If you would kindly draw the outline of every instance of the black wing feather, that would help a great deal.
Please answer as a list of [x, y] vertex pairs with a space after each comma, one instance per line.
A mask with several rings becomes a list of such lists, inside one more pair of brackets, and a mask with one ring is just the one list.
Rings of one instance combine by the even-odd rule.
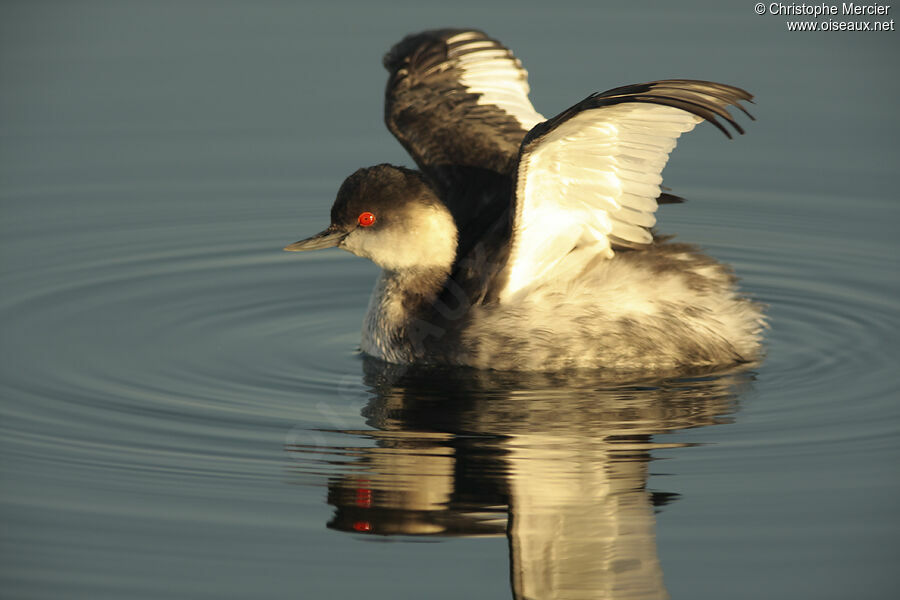
[[752, 119], [752, 115], [739, 103], [743, 101], [752, 101], [753, 96], [740, 88], [718, 83], [697, 80], [673, 79], [624, 86], [593, 94], [556, 116], [534, 127], [528, 134], [523, 143], [523, 147], [541, 136], [545, 135], [564, 122], [583, 111], [628, 102], [637, 102], [663, 105], [681, 109], [707, 120], [731, 139], [731, 133], [718, 119], [723, 119], [742, 135], [744, 131], [725, 108], [729, 106], [735, 106]]
[[[501, 52], [515, 62], [512, 53], [498, 42], [479, 31], [463, 29], [440, 29], [407, 36], [384, 56], [383, 64], [390, 73], [386, 88], [385, 121], [388, 128], [414, 159], [419, 168], [445, 190], [453, 186], [473, 168], [505, 175], [511, 174], [516, 162], [519, 147], [527, 131], [513, 116], [491, 104], [478, 104], [479, 94], [472, 93], [460, 82], [463, 72], [457, 59], [469, 53], [487, 49]], [[453, 40], [462, 34], [465, 39], [459, 42]], [[454, 57], [448, 55], [455, 49]]]

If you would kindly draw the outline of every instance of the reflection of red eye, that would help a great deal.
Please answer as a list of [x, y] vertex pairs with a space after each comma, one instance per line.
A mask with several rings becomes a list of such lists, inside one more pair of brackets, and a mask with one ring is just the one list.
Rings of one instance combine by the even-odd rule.
[[355, 490], [356, 494], [356, 505], [360, 507], [371, 507], [372, 503], [372, 489], [360, 488]]
[[376, 219], [375, 215], [372, 213], [367, 211], [360, 214], [358, 218], [359, 225], [364, 227], [368, 227], [374, 224]]

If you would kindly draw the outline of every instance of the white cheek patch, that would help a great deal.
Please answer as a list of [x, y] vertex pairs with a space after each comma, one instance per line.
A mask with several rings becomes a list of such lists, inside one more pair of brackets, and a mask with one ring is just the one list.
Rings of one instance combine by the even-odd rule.
[[357, 228], [343, 240], [341, 247], [357, 255], [371, 260], [383, 268], [392, 271], [423, 267], [439, 267], [450, 268], [455, 258], [457, 239], [457, 231], [451, 215], [444, 207], [424, 206], [412, 211], [407, 223], [386, 224], [380, 229]]

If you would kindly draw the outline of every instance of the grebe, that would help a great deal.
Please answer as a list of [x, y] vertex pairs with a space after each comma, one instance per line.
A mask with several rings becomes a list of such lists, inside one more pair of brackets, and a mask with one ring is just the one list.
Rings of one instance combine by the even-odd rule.
[[665, 80], [626, 86], [591, 95], [549, 120], [537, 113], [528, 99], [527, 73], [508, 48], [479, 31], [443, 29], [407, 36], [387, 53], [386, 125], [417, 163], [418, 171], [385, 164], [358, 170], [344, 181], [331, 208], [331, 225], [316, 236], [288, 245], [284, 250], [299, 251], [338, 247], [373, 261], [382, 268], [364, 320], [361, 351], [390, 363], [452, 365], [489, 369], [554, 371], [580, 367], [646, 371], [733, 365], [758, 359], [765, 322], [760, 306], [739, 294], [731, 269], [700, 252], [698, 248], [659, 237], [652, 230], [658, 204], [681, 200], [660, 190], [661, 173], [678, 137], [706, 119], [731, 138], [724, 122], [744, 133], [725, 108], [732, 105], [750, 116], [739, 102], [753, 97], [739, 88], [705, 81]]

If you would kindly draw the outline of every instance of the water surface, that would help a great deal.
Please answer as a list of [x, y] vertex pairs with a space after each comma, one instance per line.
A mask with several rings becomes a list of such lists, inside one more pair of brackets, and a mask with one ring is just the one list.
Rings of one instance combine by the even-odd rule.
[[[897, 201], [896, 34], [788, 34], [775, 18], [754, 16], [751, 5], [728, 8], [700, 2], [660, 8], [581, 4], [440, 7], [261, 3], [97, 3], [7, 2], [0, 11], [0, 312], [2, 319], [0, 374], [0, 589], [13, 598], [429, 597], [521, 598], [886, 598], [896, 593], [898, 548], [898, 326]], [[742, 371], [655, 381], [616, 381], [590, 373], [564, 377], [395, 369], [362, 358], [357, 351], [360, 323], [377, 269], [339, 250], [292, 256], [280, 247], [322, 228], [339, 182], [356, 167], [386, 161], [410, 164], [381, 125], [382, 52], [406, 32], [444, 24], [478, 25], [508, 43], [529, 66], [536, 107], [550, 115], [596, 89], [662, 77], [689, 76], [744, 85], [759, 97], [747, 135], [730, 142], [708, 126], [684, 138], [666, 172], [666, 183], [691, 202], [661, 209], [660, 227], [734, 265], [746, 292], [770, 306], [766, 361]]]

